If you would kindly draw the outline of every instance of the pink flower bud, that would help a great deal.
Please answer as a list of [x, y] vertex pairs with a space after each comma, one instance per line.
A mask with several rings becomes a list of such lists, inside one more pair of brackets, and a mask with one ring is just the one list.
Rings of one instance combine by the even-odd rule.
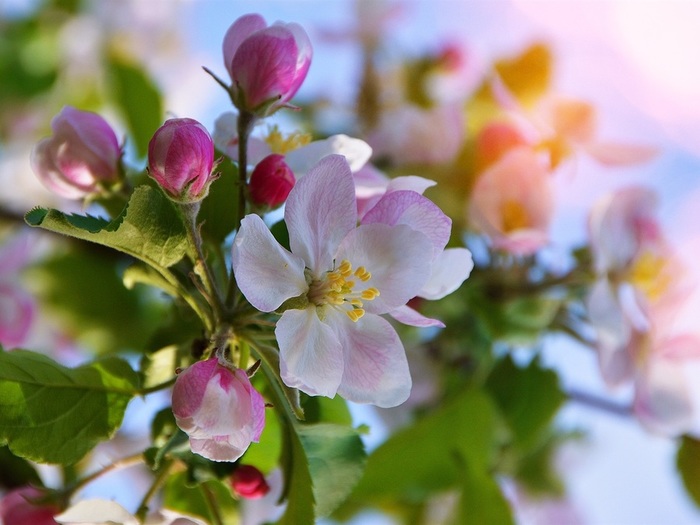
[[0, 501], [0, 523], [7, 525], [57, 525], [54, 516], [60, 512], [59, 508], [53, 504], [49, 503], [39, 503], [38, 501], [44, 495], [42, 491], [34, 487], [29, 486], [25, 486], [8, 492]]
[[168, 119], [156, 132], [149, 143], [148, 154], [149, 173], [163, 189], [170, 198], [178, 202], [187, 203], [197, 202], [207, 196], [210, 184], [218, 177], [212, 173], [214, 165], [214, 146], [213, 141], [205, 127], [195, 120], [187, 118]]
[[252, 173], [249, 184], [250, 198], [255, 205], [276, 208], [285, 202], [289, 194], [295, 183], [295, 178], [294, 174], [285, 161], [283, 155], [277, 154], [271, 154], [258, 163]]
[[294, 96], [305, 78], [309, 68], [312, 56], [311, 42], [302, 27], [294, 23], [285, 24], [279, 21], [268, 27], [263, 17], [257, 14], [250, 14], [239, 18], [229, 28], [224, 38], [223, 45], [224, 62], [232, 81], [231, 94], [235, 104], [240, 110], [254, 113], [262, 117], [270, 114], [282, 107]]
[[217, 357], [203, 361], [200, 361], [187, 368], [177, 377], [172, 394], [172, 406], [177, 425], [189, 435], [192, 451], [214, 461], [235, 461], [245, 452], [251, 442], [258, 442], [265, 423], [265, 406], [263, 398], [252, 386], [245, 371], [239, 369], [233, 370], [219, 364]]
[[231, 479], [231, 485], [235, 493], [244, 498], [249, 499], [258, 499], [263, 497], [270, 491], [270, 487], [267, 482], [263, 474], [255, 467], [251, 465], [240, 465], [233, 473]]
[[102, 191], [104, 186], [112, 185], [120, 180], [119, 163], [121, 150], [115, 133], [102, 117], [94, 113], [80, 110], [67, 106], [51, 120], [52, 136], [41, 141], [34, 147], [31, 156], [31, 164], [35, 173], [46, 187], [61, 197], [77, 199]]

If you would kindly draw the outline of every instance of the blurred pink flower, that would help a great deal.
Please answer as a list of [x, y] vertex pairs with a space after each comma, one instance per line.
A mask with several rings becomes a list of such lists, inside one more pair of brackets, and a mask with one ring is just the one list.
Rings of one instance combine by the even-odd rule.
[[40, 489], [30, 486], [23, 486], [7, 493], [0, 500], [0, 522], [4, 525], [58, 525], [54, 517], [61, 511], [55, 504], [38, 502], [45, 495]]
[[411, 381], [404, 348], [394, 328], [381, 316], [402, 306], [419, 292], [429, 277], [433, 254], [432, 243], [425, 234], [406, 225], [364, 224], [358, 226], [353, 178], [346, 160], [337, 154], [322, 159], [292, 190], [285, 206], [285, 219], [289, 232], [291, 253], [280, 246], [261, 219], [255, 215], [245, 216], [234, 242], [233, 266], [239, 287], [251, 304], [262, 311], [284, 310], [275, 330], [280, 349], [281, 375], [286, 383], [311, 395], [333, 396], [337, 393], [349, 400], [386, 407], [401, 404], [409, 396]]
[[53, 135], [40, 141], [34, 148], [31, 155], [31, 162], [33, 170], [44, 185], [55, 194], [68, 199], [78, 199], [101, 192], [109, 186], [118, 182], [120, 177], [119, 166], [121, 151], [117, 138], [113, 130], [102, 117], [92, 112], [82, 111], [66, 105], [51, 121]]
[[258, 441], [265, 424], [265, 406], [263, 398], [252, 386], [245, 371], [238, 369], [232, 370], [220, 364], [216, 357], [192, 365], [178, 375], [172, 393], [172, 408], [178, 426], [189, 435], [192, 451], [214, 461], [235, 461], [245, 452], [251, 443]]
[[374, 151], [376, 157], [388, 157], [395, 165], [404, 165], [419, 164], [423, 165], [444, 164], [454, 159], [464, 142], [466, 125], [461, 103], [441, 105], [426, 109], [410, 104], [404, 104], [382, 112], [380, 122], [370, 134], [368, 140]]
[[262, 118], [287, 105], [288, 101], [294, 96], [306, 77], [312, 59], [312, 49], [310, 40], [301, 26], [295, 23], [284, 23], [278, 22], [268, 27], [263, 17], [258, 14], [249, 14], [238, 18], [230, 27], [224, 37], [223, 46], [224, 62], [232, 81], [231, 90], [232, 99], [239, 110], [254, 113]]
[[531, 255], [546, 244], [549, 239], [548, 231], [554, 205], [550, 174], [547, 165], [537, 153], [526, 147], [518, 147], [512, 149], [485, 171], [479, 175], [472, 191], [468, 205], [468, 218], [472, 226], [486, 234], [491, 240], [495, 248], [519, 255]]
[[36, 304], [31, 295], [23, 289], [18, 281], [19, 273], [28, 262], [29, 256], [27, 248], [27, 238], [23, 236], [18, 236], [4, 242], [0, 249], [0, 344], [9, 347], [21, 345], [25, 340], [28, 334], [36, 313]]
[[208, 194], [210, 184], [218, 177], [212, 173], [214, 166], [214, 144], [207, 130], [196, 120], [188, 118], [168, 119], [155, 133], [149, 143], [148, 152], [148, 167], [150, 176], [159, 184], [170, 198], [178, 202], [189, 203], [200, 201]]

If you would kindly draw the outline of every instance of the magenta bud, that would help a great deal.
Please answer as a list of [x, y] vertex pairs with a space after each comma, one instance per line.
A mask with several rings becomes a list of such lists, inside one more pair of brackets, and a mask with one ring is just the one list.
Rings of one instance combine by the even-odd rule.
[[220, 364], [216, 357], [192, 365], [178, 375], [172, 393], [172, 408], [178, 427], [188, 434], [192, 451], [214, 461], [236, 461], [246, 450], [251, 442], [258, 442], [265, 423], [265, 404], [261, 395], [253, 388], [245, 371], [240, 369], [232, 370]]
[[182, 203], [191, 203], [199, 201], [207, 196], [211, 182], [218, 177], [212, 173], [214, 165], [214, 143], [205, 127], [194, 119], [186, 118], [168, 119], [156, 132], [149, 143], [148, 152], [149, 173], [172, 200]]
[[267, 116], [285, 105], [296, 93], [305, 78], [311, 63], [312, 49], [308, 36], [299, 24], [278, 22], [268, 27], [263, 17], [257, 14], [250, 14], [241, 17], [232, 24], [224, 37], [223, 46], [224, 62], [232, 81], [231, 90], [232, 99], [239, 110], [253, 113], [260, 117]]
[[261, 471], [251, 465], [240, 465], [233, 473], [231, 477], [231, 485], [235, 493], [241, 497], [248, 499], [258, 499], [263, 497], [270, 491], [270, 487]]
[[37, 176], [48, 189], [62, 197], [72, 199], [80, 199], [92, 194], [100, 193], [120, 181], [119, 161], [122, 152], [115, 133], [106, 121], [96, 113], [79, 110], [70, 106], [66, 106], [51, 120], [52, 136], [41, 140], [34, 148], [31, 155], [31, 165]]
[[61, 511], [56, 504], [49, 502], [44, 503], [40, 501], [45, 494], [40, 489], [30, 486], [23, 486], [7, 493], [0, 501], [0, 523], [7, 525], [57, 525], [53, 517]]
[[273, 209], [283, 204], [286, 200], [295, 183], [295, 178], [294, 174], [285, 161], [283, 155], [277, 154], [271, 154], [258, 163], [252, 173], [249, 183], [249, 189], [251, 201], [258, 206]]

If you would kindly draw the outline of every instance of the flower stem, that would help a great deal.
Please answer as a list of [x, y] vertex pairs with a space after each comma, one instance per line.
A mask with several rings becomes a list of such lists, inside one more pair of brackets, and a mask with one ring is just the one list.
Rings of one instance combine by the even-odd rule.
[[115, 470], [144, 462], [143, 453], [137, 453], [132, 455], [119, 459], [105, 466], [99, 470], [81, 479], [78, 479], [68, 486], [67, 491], [69, 496], [98, 478]]
[[151, 486], [140, 502], [136, 515], [140, 522], [144, 521], [149, 509], [147, 504], [165, 482], [175, 461], [173, 459], [164, 460], [164, 464], [159, 471]]
[[225, 314], [226, 308], [209, 265], [207, 264], [202, 245], [201, 231], [197, 224], [197, 216], [200, 208], [201, 202], [182, 204], [178, 205], [182, 213], [189, 238], [195, 249], [194, 260], [195, 258], [195, 266], [199, 265], [202, 271], [204, 285], [208, 295], [207, 299], [214, 311], [217, 324]]
[[632, 407], [620, 404], [590, 393], [574, 389], [567, 391], [566, 393], [569, 400], [622, 417], [630, 417], [633, 413]]

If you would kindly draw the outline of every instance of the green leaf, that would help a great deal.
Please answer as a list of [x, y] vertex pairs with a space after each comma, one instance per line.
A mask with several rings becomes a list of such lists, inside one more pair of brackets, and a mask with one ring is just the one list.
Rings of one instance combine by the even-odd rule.
[[283, 516], [279, 521], [277, 525], [287, 525], [310, 524], [314, 523], [314, 495], [312, 489], [312, 480], [305, 452], [291, 419], [285, 420], [284, 430], [285, 434], [282, 462], [284, 472], [287, 507]]
[[265, 425], [262, 434], [258, 443], [252, 443], [242, 457], [239, 463], [253, 465], [266, 475], [270, 473], [279, 463], [280, 456], [282, 448], [282, 429], [279, 420], [275, 411], [267, 409]]
[[187, 252], [189, 246], [185, 229], [181, 219], [171, 202], [157, 189], [144, 185], [136, 188], [124, 212], [112, 221], [90, 216], [66, 214], [53, 209], [35, 208], [26, 214], [25, 221], [31, 226], [78, 238], [113, 248], [136, 258], [158, 269], [165, 269], [180, 261]]
[[6, 442], [14, 454], [37, 462], [48, 463], [72, 464], [79, 460], [100, 441], [108, 439], [120, 425], [128, 402], [138, 391], [138, 376], [125, 361], [115, 358], [107, 358], [73, 369], [66, 368], [43, 355], [24, 350], [17, 350], [12, 352], [0, 351], [0, 442]]
[[34, 467], [26, 460], [13, 454], [6, 445], [0, 448], [0, 487], [6, 489], [10, 489], [30, 484], [37, 486], [41, 486], [43, 484], [40, 477]]
[[681, 442], [677, 452], [676, 465], [686, 490], [688, 494], [696, 505], [700, 508], [700, 440], [686, 435], [681, 438]]
[[493, 370], [487, 381], [486, 386], [499, 407], [512, 432], [514, 443], [521, 451], [526, 451], [541, 444], [542, 439], [547, 437], [550, 423], [566, 398], [559, 386], [558, 376], [554, 371], [542, 368], [537, 358], [533, 359], [526, 367], [518, 367], [510, 356], [505, 356]]
[[499, 486], [492, 476], [482, 470], [472, 468], [468, 463], [463, 465], [461, 476], [462, 486], [458, 515], [458, 519], [455, 523], [461, 525], [509, 525], [515, 523], [509, 506]]
[[265, 345], [251, 345], [257, 357], [261, 359], [263, 372], [268, 379], [272, 389], [275, 390], [276, 396], [280, 398], [280, 402], [286, 402], [292, 413], [297, 419], [304, 420], [304, 412], [300, 404], [299, 394], [298, 390], [287, 386], [281, 379], [279, 373], [280, 368], [279, 361], [279, 354], [276, 349]]
[[455, 461], [455, 454], [465, 459], [474, 469], [486, 472], [493, 462], [498, 441], [497, 430], [498, 426], [497, 413], [490, 399], [480, 391], [467, 389], [435, 411], [418, 420], [411, 426], [398, 431], [369, 456], [364, 476], [351, 496], [353, 501], [364, 504], [368, 501], [379, 503], [403, 498], [415, 501], [423, 501], [428, 494], [453, 487], [461, 477], [460, 467]]
[[305, 454], [312, 480], [316, 514], [317, 517], [327, 516], [345, 500], [361, 477], [364, 469], [366, 458], [363, 444], [357, 432], [352, 428], [343, 426], [327, 424], [297, 425], [298, 434]]
[[237, 167], [225, 156], [218, 166], [216, 170], [221, 176], [211, 184], [208, 195], [202, 202], [198, 217], [198, 223], [203, 223], [202, 230], [205, 237], [217, 244], [221, 244], [232, 231], [238, 227], [236, 223], [238, 206], [238, 194], [240, 190]]
[[193, 485], [189, 483], [187, 472], [180, 472], [167, 478], [163, 491], [164, 497], [163, 504], [164, 508], [201, 518], [208, 523], [238, 523], [238, 505], [233, 497], [230, 489], [223, 482], [213, 479], [209, 480], [200, 484]]
[[162, 122], [163, 118], [163, 103], [159, 90], [151, 79], [143, 69], [136, 65], [115, 54], [110, 54], [107, 58], [106, 63], [110, 81], [107, 85], [112, 89], [111, 95], [119, 108], [128, 125], [130, 133], [133, 138], [137, 155], [142, 158], [146, 156], [149, 141]]

